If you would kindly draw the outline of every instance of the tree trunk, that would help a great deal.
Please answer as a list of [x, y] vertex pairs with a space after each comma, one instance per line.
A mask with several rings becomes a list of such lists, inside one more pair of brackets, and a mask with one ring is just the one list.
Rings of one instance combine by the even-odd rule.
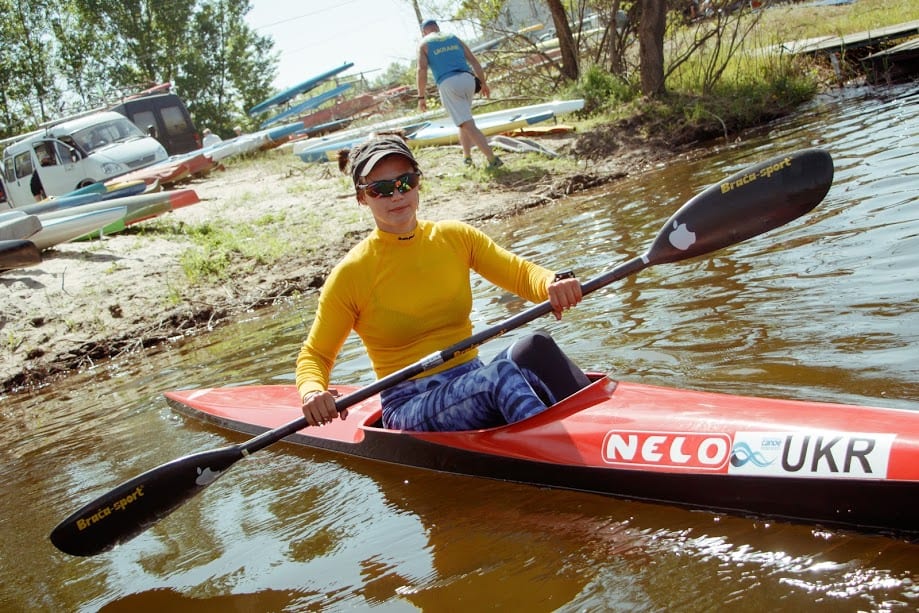
[[641, 0], [641, 16], [638, 30], [639, 42], [640, 70], [641, 90], [643, 95], [650, 97], [659, 97], [665, 93], [663, 43], [666, 24], [666, 0]]
[[578, 59], [577, 51], [574, 40], [568, 21], [566, 12], [560, 0], [546, 0], [552, 15], [555, 28], [559, 40], [562, 64], [561, 69], [562, 75], [565, 80], [577, 80], [579, 76]]
[[419, 27], [424, 19], [419, 5], [418, 0], [412, 0], [411, 3], [413, 7]]

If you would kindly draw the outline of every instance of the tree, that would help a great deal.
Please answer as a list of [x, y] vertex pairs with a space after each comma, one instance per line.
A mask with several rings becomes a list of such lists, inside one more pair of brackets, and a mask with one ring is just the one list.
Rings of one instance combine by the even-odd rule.
[[56, 85], [52, 69], [53, 45], [54, 41], [43, 25], [47, 21], [50, 9], [48, 0], [0, 0], [3, 18], [0, 22], [0, 65], [3, 69], [3, 112], [6, 125], [6, 132], [15, 133], [13, 126], [22, 119], [29, 119], [36, 124], [51, 118], [55, 110], [51, 102], [60, 100], [60, 93]]
[[[88, 29], [100, 40], [109, 39], [111, 47], [107, 51], [115, 54], [101, 59], [109, 72], [110, 85], [117, 88], [126, 89], [142, 85], [172, 81], [179, 72], [178, 59], [188, 30], [188, 26], [194, 11], [196, 0], [171, 0], [167, 3], [156, 0], [73, 0], [68, 4], [75, 19], [75, 27]], [[91, 46], [81, 50], [93, 56], [93, 50]]]
[[76, 112], [110, 105], [126, 95], [158, 83], [172, 82], [187, 101], [196, 123], [212, 124], [229, 133], [229, 128], [244, 117], [242, 110], [269, 95], [278, 60], [272, 53], [273, 40], [256, 35], [243, 20], [250, 7], [248, 0], [0, 0], [0, 65], [4, 79], [0, 103], [0, 133], [11, 135], [26, 132], [42, 122]]
[[176, 83], [197, 123], [225, 136], [230, 135], [233, 126], [244, 121], [245, 111], [266, 96], [276, 73], [277, 55], [271, 53], [273, 40], [256, 35], [245, 25], [244, 16], [251, 9], [247, 0], [212, 0], [204, 3], [196, 13], [188, 35], [189, 44], [185, 47], [182, 58], [182, 74], [176, 78]]
[[659, 97], [665, 92], [663, 43], [666, 27], [666, 0], [641, 0], [641, 14], [638, 28], [641, 90], [642, 94], [649, 97]]
[[424, 18], [421, 9], [419, 5], [418, 0], [411, 0], [412, 5], [416, 16], [417, 21], [420, 26]]
[[546, 0], [550, 10], [558, 39], [561, 56], [561, 72], [564, 79], [575, 81], [579, 76], [578, 54], [565, 9], [560, 0]]

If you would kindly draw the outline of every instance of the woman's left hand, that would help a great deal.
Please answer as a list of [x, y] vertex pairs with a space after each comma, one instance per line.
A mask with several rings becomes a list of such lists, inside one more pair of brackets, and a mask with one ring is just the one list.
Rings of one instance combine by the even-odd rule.
[[571, 277], [553, 281], [548, 287], [549, 301], [553, 309], [554, 314], [557, 320], [561, 319], [563, 311], [567, 310], [577, 305], [582, 300], [582, 290], [580, 282], [575, 278]]

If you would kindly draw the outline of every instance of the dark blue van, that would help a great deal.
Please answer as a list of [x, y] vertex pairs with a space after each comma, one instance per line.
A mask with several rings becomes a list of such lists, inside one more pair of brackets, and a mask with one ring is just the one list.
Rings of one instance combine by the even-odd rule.
[[200, 135], [196, 128], [184, 103], [176, 94], [162, 93], [133, 98], [112, 106], [110, 110], [120, 113], [129, 119], [145, 133], [155, 137], [164, 147], [170, 156], [185, 153], [201, 148], [202, 144]]

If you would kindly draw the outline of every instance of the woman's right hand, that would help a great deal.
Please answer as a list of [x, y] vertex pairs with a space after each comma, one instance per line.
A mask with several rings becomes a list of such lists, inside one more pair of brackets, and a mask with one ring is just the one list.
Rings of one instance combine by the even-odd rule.
[[329, 391], [315, 391], [306, 393], [302, 401], [302, 412], [307, 421], [310, 426], [315, 426], [324, 425], [330, 423], [338, 416], [343, 420], [347, 417], [347, 410], [343, 410], [339, 415], [335, 405], [334, 398]]
[[552, 307], [554, 316], [557, 320], [561, 320], [563, 312], [577, 305], [581, 300], [583, 296], [581, 284], [571, 273], [563, 273], [568, 276], [562, 278], [558, 278], [550, 283], [547, 289], [550, 303]]

